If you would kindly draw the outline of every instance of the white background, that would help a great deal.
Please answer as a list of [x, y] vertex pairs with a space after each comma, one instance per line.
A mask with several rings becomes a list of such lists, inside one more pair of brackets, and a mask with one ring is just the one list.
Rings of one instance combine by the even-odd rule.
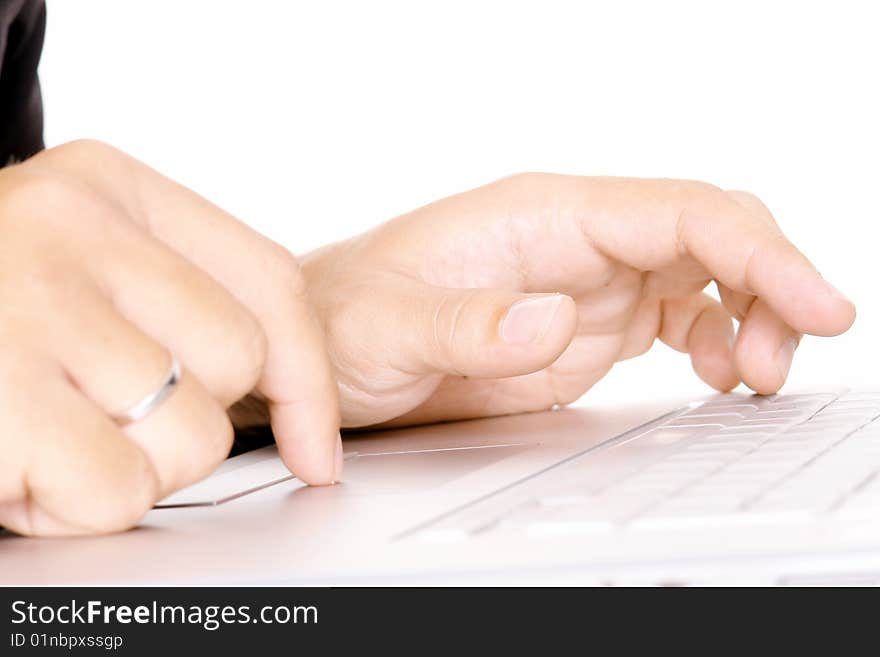
[[[186, 184], [298, 252], [350, 235], [421, 204], [523, 169], [573, 173], [696, 178], [757, 193], [769, 205], [788, 234], [859, 307], [859, 319], [849, 335], [831, 340], [805, 339], [792, 370], [792, 383], [880, 384], [878, 241], [880, 234], [880, 91], [880, 25], [869, 2], [478, 2], [345, 2], [49, 0], [49, 29], [42, 67], [49, 145], [84, 136], [105, 139]], [[589, 403], [708, 391], [690, 372], [686, 357], [659, 346], [646, 356], [619, 366], [584, 399]]]

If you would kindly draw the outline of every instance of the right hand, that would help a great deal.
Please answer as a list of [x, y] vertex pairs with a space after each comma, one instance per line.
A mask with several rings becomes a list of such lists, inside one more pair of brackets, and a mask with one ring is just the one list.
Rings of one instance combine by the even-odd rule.
[[[798, 340], [805, 333], [830, 337], [846, 331], [855, 319], [855, 306], [822, 278], [810, 261], [786, 238], [768, 209], [754, 196], [695, 181], [525, 173], [432, 203], [348, 240], [319, 249], [301, 260], [314, 305], [325, 327], [327, 346], [340, 383], [343, 426], [399, 426], [542, 410], [578, 399], [619, 361], [643, 354], [658, 339], [689, 355], [696, 373], [717, 390], [728, 390], [743, 382], [760, 394], [775, 393], [785, 382]], [[713, 281], [719, 286], [720, 302], [702, 291]]]
[[[20, 534], [44, 536], [110, 532], [132, 527], [157, 500], [209, 474], [228, 454], [234, 433], [226, 409], [251, 392], [265, 401], [282, 458], [291, 471], [309, 484], [327, 484], [339, 479], [341, 467], [336, 386], [325, 353], [321, 331], [309, 307], [298, 264], [291, 254], [203, 199], [115, 149], [97, 142], [81, 141], [54, 148], [0, 172], [0, 510], [0, 525]], [[172, 352], [182, 364], [182, 379], [170, 397], [143, 419], [123, 427], [111, 419], [157, 388], [167, 375]]]

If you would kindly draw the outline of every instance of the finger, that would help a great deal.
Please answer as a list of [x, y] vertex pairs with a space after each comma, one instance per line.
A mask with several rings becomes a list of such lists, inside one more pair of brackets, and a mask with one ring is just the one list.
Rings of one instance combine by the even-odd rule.
[[[94, 142], [77, 142], [42, 154], [42, 164], [75, 170], [77, 174], [102, 189], [113, 190], [113, 198], [122, 198], [130, 215], [164, 243], [211, 276], [252, 312], [260, 323], [267, 340], [266, 362], [257, 387], [267, 400], [280, 455], [291, 470], [309, 484], [326, 484], [341, 478], [342, 452], [339, 436], [338, 394], [332, 369], [324, 347], [322, 331], [310, 307], [297, 262], [291, 254], [199, 196], [113, 148]], [[121, 170], [132, 185], [122, 193], [115, 189]]]
[[[745, 323], [745, 330], [741, 329], [735, 352], [735, 361], [741, 377], [756, 392], [771, 393], [779, 389], [785, 382], [793, 359], [793, 355], [801, 336], [793, 331], [778, 315], [763, 302], [756, 304], [756, 297], [719, 285], [719, 293], [724, 304], [741, 324]], [[735, 201], [761, 219], [769, 226], [777, 226], [773, 215], [760, 199], [747, 192], [733, 190], [726, 193]]]
[[[853, 304], [821, 277], [810, 262], [784, 236], [773, 223], [747, 209], [724, 193], [709, 186], [696, 185], [684, 188], [666, 187], [654, 191], [666, 199], [658, 205], [653, 194], [643, 195], [643, 212], [656, 212], [662, 221], [647, 223], [645, 234], [639, 238], [645, 242], [666, 245], [667, 252], [658, 256], [673, 257], [683, 249], [706, 267], [707, 271], [724, 285], [736, 290], [761, 297], [788, 323], [801, 331], [822, 335], [833, 335], [843, 332], [853, 323], [854, 311]], [[626, 262], [626, 252], [620, 255]]]
[[783, 321], [769, 305], [759, 298], [752, 305], [748, 313], [740, 325], [734, 351], [736, 367], [744, 382], [753, 390], [761, 394], [772, 394], [781, 388], [787, 378], [794, 354], [801, 336]]
[[[422, 404], [380, 425], [385, 428], [452, 420], [458, 420], [543, 410], [566, 405], [578, 399], [609, 372], [613, 364], [613, 355], [619, 351], [624, 336], [615, 333], [598, 335], [576, 335], [560, 356], [546, 368], [523, 375], [499, 378], [471, 378], [444, 376], [433, 392]], [[609, 354], [607, 358], [596, 358], [596, 354]]]
[[632, 321], [635, 314], [645, 299], [644, 288], [645, 273], [619, 267], [616, 275], [605, 284], [589, 292], [575, 297], [578, 320], [577, 335], [594, 335], [618, 333], [624, 332]]
[[701, 292], [712, 281], [703, 277], [695, 279], [684, 279], [678, 276], [656, 272], [651, 272], [646, 276], [644, 296], [662, 299], [667, 298], [677, 298], [686, 297]]
[[732, 389], [740, 382], [733, 360], [734, 329], [730, 316], [718, 302], [703, 293], [684, 298], [663, 301], [661, 326], [659, 336], [663, 342], [675, 349], [690, 354], [694, 370], [701, 379], [718, 390], [726, 391]]
[[778, 228], [775, 218], [767, 206], [755, 195], [742, 190], [725, 190], [727, 195], [746, 210], [752, 213], [770, 227], [774, 228]]
[[[214, 471], [228, 456], [234, 440], [234, 431], [228, 416], [223, 408], [188, 370], [184, 369], [173, 393], [145, 417], [125, 426], [123, 432], [140, 445], [153, 463], [159, 482], [162, 497], [202, 479]], [[129, 396], [130, 405], [144, 398]], [[165, 376], [157, 382], [153, 381], [154, 390], [165, 380]]]
[[158, 485], [153, 468], [144, 452], [115, 425], [104, 412], [87, 399], [55, 368], [38, 366], [31, 357], [18, 370], [21, 374], [12, 385], [4, 385], [2, 393], [5, 434], [21, 442], [11, 455], [20, 454], [20, 462], [6, 457], [0, 463], [0, 524], [20, 534], [45, 536], [102, 533], [124, 530], [136, 524], [158, 498]]
[[735, 291], [721, 284], [716, 284], [722, 304], [735, 319], [740, 322], [744, 319], [756, 297], [753, 295]]
[[[51, 345], [51, 352], [77, 387], [111, 417], [119, 416], [159, 388], [167, 380], [171, 363], [171, 352], [120, 315], [107, 300], [84, 291], [80, 297], [87, 312], [68, 309]], [[228, 456], [233, 440], [233, 430], [224, 408], [188, 369], [184, 368], [181, 378], [170, 396], [144, 418], [125, 426], [123, 431], [140, 446], [150, 459], [158, 478], [160, 495], [165, 496], [210, 474]]]
[[349, 304], [343, 320], [346, 326], [360, 326], [370, 332], [369, 343], [395, 345], [394, 351], [389, 349], [388, 358], [396, 360], [392, 365], [401, 370], [417, 374], [442, 373], [475, 377], [507, 377], [536, 371], [550, 364], [562, 353], [573, 337], [577, 320], [574, 300], [562, 294], [522, 294], [505, 290], [441, 288], [402, 278], [371, 285], [372, 295], [362, 303]]
[[616, 360], [621, 361], [636, 357], [645, 353], [651, 348], [660, 331], [662, 316], [662, 299], [648, 297], [643, 299], [633, 316], [625, 332], [624, 341]]
[[[854, 305], [820, 276], [810, 262], [766, 219], [745, 208], [724, 191], [701, 182], [614, 178], [587, 178], [541, 174], [532, 174], [472, 193], [483, 197], [504, 194], [508, 202], [494, 204], [508, 216], [521, 221], [551, 214], [558, 221], [550, 224], [558, 240], [573, 241], [577, 237], [566, 233], [556, 225], [568, 220], [600, 253], [643, 271], [663, 271], [695, 258], [711, 277], [739, 292], [760, 296], [795, 330], [821, 335], [836, 335], [846, 330], [854, 321]], [[526, 255], [521, 270], [548, 269]]]
[[[754, 295], [734, 290], [720, 283], [716, 283], [722, 303], [737, 321], [743, 321], [755, 299]], [[759, 198], [745, 191], [728, 190], [727, 195], [740, 205], [747, 211], [752, 213], [767, 225], [774, 229], [778, 227], [772, 214]]]
[[[157, 237], [209, 273], [253, 312], [263, 328], [267, 342], [266, 362], [256, 389], [266, 398], [273, 430], [282, 459], [298, 477], [311, 484], [326, 484], [341, 480], [342, 452], [339, 430], [338, 392], [324, 343], [323, 332], [312, 311], [298, 264], [291, 254], [188, 190], [150, 172], [145, 175], [177, 211], [169, 212], [167, 207], [150, 207], [151, 229]], [[213, 249], [193, 249], [192, 245], [202, 239], [206, 230], [210, 230]]]
[[[267, 347], [265, 334], [257, 318], [213, 278], [136, 226], [131, 224], [115, 255], [105, 259], [99, 275], [118, 312], [158, 343], [168, 348], [225, 409], [247, 395], [257, 384], [264, 369]], [[93, 304], [102, 303], [101, 299], [92, 299]]]

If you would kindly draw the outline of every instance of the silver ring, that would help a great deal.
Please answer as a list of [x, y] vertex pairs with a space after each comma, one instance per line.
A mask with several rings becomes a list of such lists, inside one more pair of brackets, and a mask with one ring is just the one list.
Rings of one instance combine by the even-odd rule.
[[121, 414], [116, 415], [112, 418], [120, 425], [127, 425], [142, 419], [158, 407], [163, 401], [169, 397], [179, 383], [181, 376], [181, 368], [177, 359], [171, 354], [171, 366], [168, 375], [159, 388], [146, 396]]

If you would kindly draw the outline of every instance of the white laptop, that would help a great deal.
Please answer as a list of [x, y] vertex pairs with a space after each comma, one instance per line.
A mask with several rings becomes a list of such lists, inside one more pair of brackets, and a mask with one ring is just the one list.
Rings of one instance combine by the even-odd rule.
[[0, 534], [0, 584], [632, 584], [880, 584], [880, 391], [817, 390], [764, 397], [732, 394], [679, 403], [645, 404], [613, 409], [573, 409], [355, 435], [346, 440], [346, 482], [335, 487], [309, 488], [292, 478], [270, 446], [229, 459], [214, 476], [163, 501], [137, 530], [110, 537], [36, 540]]

